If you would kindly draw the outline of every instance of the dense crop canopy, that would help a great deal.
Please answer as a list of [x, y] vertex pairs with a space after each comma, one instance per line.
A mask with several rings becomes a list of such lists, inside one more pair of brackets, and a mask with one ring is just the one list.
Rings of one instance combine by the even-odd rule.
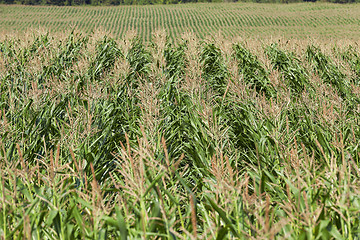
[[63, 239], [137, 239], [141, 238], [198, 239], [357, 239], [359, 235], [360, 187], [359, 156], [359, 50], [355, 44], [350, 47], [318, 45], [297, 42], [255, 43], [250, 48], [246, 42], [230, 42], [220, 39], [199, 42], [190, 34], [174, 42], [160, 32], [155, 34], [151, 43], [146, 44], [134, 36], [118, 41], [106, 36], [96, 37], [72, 33], [64, 39], [54, 38], [50, 34], [36, 35], [30, 40], [7, 38], [0, 43], [0, 238]]

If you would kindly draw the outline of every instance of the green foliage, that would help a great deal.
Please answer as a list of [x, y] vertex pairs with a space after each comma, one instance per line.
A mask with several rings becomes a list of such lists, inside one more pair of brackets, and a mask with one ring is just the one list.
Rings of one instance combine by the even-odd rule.
[[[61, 6], [65, 5], [69, 6], [74, 5], [82, 5], [89, 4], [97, 6], [102, 5], [141, 5], [164, 4], [177, 4], [181, 3], [212, 2], [216, 3], [221, 2], [237, 2], [237, 0], [165, 0], [160, 1], [156, 0], [98, 0], [84, 1], [70, 0], [66, 1], [62, 0], [48, 0], [44, 1], [32, 0], [22, 0], [17, 2], [13, 0], [3, 0], [4, 3], [7, 4], [19, 3], [27, 5], [52, 5]], [[261, 3], [281, 3], [283, 4], [305, 2], [315, 2], [318, 0], [252, 0], [252, 2]], [[349, 3], [353, 3], [357, 0], [329, 0], [326, 2], [335, 3], [342, 3], [340, 4]], [[242, 0], [242, 2], [249, 2], [249, 0]]]
[[[322, 53], [320, 49], [314, 46], [308, 46], [306, 53], [306, 57], [313, 67], [313, 71], [316, 71], [324, 82], [334, 87], [344, 101], [348, 102], [347, 105], [349, 113], [353, 113], [354, 110], [359, 102], [359, 97], [351, 91], [351, 82], [349, 78], [342, 72], [340, 67], [333, 63], [333, 62], [329, 57]], [[353, 69], [355, 64], [352, 64]], [[351, 54], [348, 55], [351, 57]]]
[[126, 58], [129, 63], [130, 67], [130, 71], [128, 75], [128, 79], [131, 81], [139, 81], [139, 79], [146, 78], [150, 70], [149, 67], [150, 62], [152, 61], [152, 57], [143, 44], [140, 39], [136, 38], [135, 38], [132, 43], [132, 47], [131, 48], [127, 54]]
[[272, 44], [265, 49], [266, 53], [273, 65], [274, 69], [275, 69], [281, 72], [286, 85], [291, 89], [293, 94], [299, 94], [303, 92], [309, 85], [308, 79], [308, 75], [305, 69], [301, 65], [301, 63], [299, 59], [295, 57], [293, 53], [288, 53], [280, 49], [276, 44]]
[[[196, 43], [182, 40], [177, 44], [166, 40], [147, 45], [137, 38], [118, 42], [110, 37], [97, 38], [74, 33], [61, 40], [53, 38], [48, 34], [36, 35], [26, 42], [10, 38], [0, 41], [0, 238], [9, 239], [27, 238], [38, 239], [137, 239], [141, 238], [202, 239], [357, 239], [359, 235], [360, 186], [359, 157], [360, 124], [357, 109], [357, 53], [351, 47], [343, 51], [341, 57], [350, 67], [349, 75], [342, 71], [332, 55], [325, 55], [321, 49], [310, 46], [302, 53], [307, 64], [286, 49], [282, 50], [275, 44], [266, 47], [265, 51], [271, 63], [270, 68], [243, 45], [235, 44], [226, 49], [211, 42]], [[281, 77], [270, 84], [270, 71]]]
[[344, 53], [341, 54], [341, 58], [348, 63], [354, 75], [352, 76], [351, 81], [355, 84], [359, 85], [360, 75], [360, 54], [359, 54], [357, 49], [351, 46], [349, 46]]
[[[60, 49], [49, 63], [49, 66], [44, 66], [43, 73], [40, 77], [40, 79], [44, 78], [48, 78], [52, 76], [57, 76], [66, 79], [66, 74], [70, 72], [71, 75], [71, 67], [79, 60], [81, 55], [81, 51], [86, 47], [88, 41], [88, 37], [75, 36], [74, 33], [70, 33], [69, 37], [65, 40], [64, 47], [62, 42], [57, 48]], [[44, 43], [46, 44], [47, 39], [43, 39], [46, 41]], [[39, 46], [34, 46], [35, 48]]]
[[225, 94], [227, 83], [227, 69], [223, 64], [223, 60], [222, 55], [220, 49], [213, 44], [206, 44], [203, 48], [201, 54], [201, 59], [203, 66], [203, 72], [202, 76], [208, 84], [208, 88], [214, 91], [221, 96]]
[[344, 97], [348, 91], [348, 85], [345, 74], [343, 74], [337, 66], [333, 64], [331, 60], [320, 51], [320, 49], [314, 46], [309, 46], [306, 52], [306, 56], [309, 62], [313, 64], [313, 69], [318, 72], [320, 76], [325, 82], [330, 84], [334, 86], [338, 90], [342, 97]]
[[243, 78], [245, 82], [251, 86], [254, 86], [256, 90], [259, 94], [264, 93], [268, 97], [274, 96], [275, 91], [271, 85], [269, 78], [269, 74], [262, 65], [259, 61], [256, 56], [252, 54], [249, 50], [239, 45], [234, 45], [234, 56], [238, 62], [239, 73]]
[[186, 44], [184, 43], [180, 44], [177, 48], [172, 47], [172, 44], [168, 43], [164, 53], [164, 55], [166, 62], [166, 70], [167, 76], [169, 79], [177, 77], [182, 78], [184, 74], [185, 66], [185, 56]]
[[114, 40], [110, 39], [105, 36], [103, 40], [99, 42], [98, 43], [96, 49], [96, 55], [90, 66], [89, 71], [90, 78], [94, 80], [97, 80], [103, 77], [108, 71], [114, 67], [115, 62], [118, 58], [122, 56], [120, 49], [118, 49]]

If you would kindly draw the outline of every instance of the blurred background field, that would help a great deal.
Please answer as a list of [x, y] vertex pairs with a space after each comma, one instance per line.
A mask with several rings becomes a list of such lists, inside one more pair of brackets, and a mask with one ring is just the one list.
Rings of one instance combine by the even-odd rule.
[[193, 32], [197, 37], [202, 38], [219, 33], [230, 38], [238, 37], [269, 38], [273, 37], [298, 38], [304, 38], [313, 37], [326, 39], [331, 38], [359, 39], [360, 35], [360, 5], [354, 4], [307, 3], [279, 4], [234, 3], [199, 3], [195, 4], [159, 5], [135, 6], [78, 6], [74, 7], [40, 6], [0, 5], [0, 34], [17, 32], [21, 34], [30, 29], [44, 29], [54, 33], [75, 28], [88, 34], [95, 30], [100, 30], [109, 33], [116, 39], [122, 39], [129, 30], [135, 30], [140, 38], [148, 41], [155, 30], [165, 29], [170, 37], [174, 39], [181, 36], [184, 32]]

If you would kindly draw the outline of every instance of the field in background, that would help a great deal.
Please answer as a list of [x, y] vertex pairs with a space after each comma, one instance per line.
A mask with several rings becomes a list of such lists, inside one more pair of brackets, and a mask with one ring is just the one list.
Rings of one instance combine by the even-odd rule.
[[286, 38], [306, 38], [310, 36], [320, 38], [339, 38], [356, 39], [360, 38], [360, 5], [353, 4], [349, 5], [341, 5], [322, 3], [276, 4], [232, 3], [213, 3], [209, 4], [159, 5], [147, 6], [85, 7], [23, 6], [12, 6], [0, 5], [0, 33], [21, 32], [26, 31], [30, 28], [50, 30], [52, 32], [62, 32], [70, 28], [75, 27], [81, 31], [89, 33], [95, 29], [99, 29], [112, 34], [115, 38], [120, 39], [130, 30], [136, 30], [139, 36], [146, 40], [150, 39], [151, 34], [154, 30], [165, 29], [172, 38], [180, 37], [182, 33], [192, 31], [197, 37], [201, 38], [221, 32], [224, 36], [231, 37], [263, 37], [282, 36]]

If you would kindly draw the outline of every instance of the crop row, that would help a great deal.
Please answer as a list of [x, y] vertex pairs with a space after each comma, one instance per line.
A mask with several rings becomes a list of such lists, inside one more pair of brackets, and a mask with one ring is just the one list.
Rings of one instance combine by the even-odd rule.
[[242, 36], [270, 36], [296, 36], [305, 37], [311, 34], [320, 37], [326, 36], [337, 37], [343, 37], [343, 34], [351, 32], [351, 37], [357, 37], [357, 32], [345, 30], [352, 29], [360, 23], [357, 5], [342, 7], [335, 5], [324, 4], [310, 5], [303, 4], [287, 5], [268, 5], [260, 7], [254, 4], [232, 3], [230, 4], [200, 4], [173, 5], [101, 7], [79, 7], [21, 6], [0, 6], [1, 15], [0, 20], [0, 31], [25, 31], [30, 28], [44, 28], [53, 32], [61, 32], [75, 27], [82, 31], [89, 33], [99, 29], [111, 33], [116, 39], [122, 39], [128, 31], [135, 30], [141, 39], [150, 40], [152, 33], [160, 29], [166, 30], [173, 39], [181, 36], [184, 32], [193, 31], [201, 38], [221, 32], [227, 37]]
[[354, 239], [359, 237], [360, 184], [359, 161], [359, 68], [360, 58], [356, 45], [328, 47], [324, 45], [275, 43], [250, 47], [246, 42], [198, 41], [191, 33], [174, 43], [162, 32], [157, 32], [147, 45], [135, 37], [117, 41], [106, 36], [88, 36], [72, 33], [64, 39], [54, 38], [49, 34], [36, 35], [26, 40], [8, 38], [0, 42], [0, 223], [0, 236], [6, 238], [60, 239], [152, 238], [235, 239], [263, 238]]

